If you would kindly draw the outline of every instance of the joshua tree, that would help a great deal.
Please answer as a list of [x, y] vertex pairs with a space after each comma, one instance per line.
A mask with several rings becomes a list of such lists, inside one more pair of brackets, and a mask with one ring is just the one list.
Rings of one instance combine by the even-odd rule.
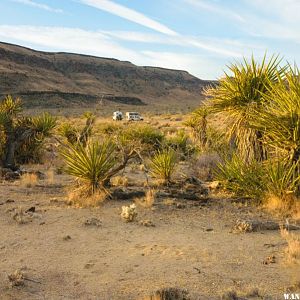
[[264, 99], [263, 95], [268, 94], [271, 87], [283, 78], [285, 73], [285, 68], [280, 68], [280, 64], [281, 60], [273, 56], [267, 64], [265, 56], [260, 65], [253, 59], [249, 62], [245, 61], [240, 64], [232, 64], [229, 68], [232, 74], [225, 73], [224, 78], [221, 78], [218, 85], [205, 91], [205, 95], [209, 97], [209, 103], [213, 112], [225, 115], [228, 128], [228, 137], [236, 142], [237, 147], [239, 154], [244, 161], [250, 161], [253, 159], [260, 161], [266, 159], [266, 150], [262, 141], [263, 137], [263, 131], [259, 128], [253, 128], [251, 124], [255, 118], [253, 112], [260, 113], [264, 108]]
[[14, 100], [11, 96], [7, 96], [0, 104], [0, 129], [3, 140], [2, 144], [0, 146], [2, 148], [3, 156], [1, 160], [1, 165], [6, 168], [9, 168], [13, 170], [17, 170], [17, 164], [21, 161], [18, 161], [18, 153], [24, 155], [24, 153], [31, 154], [39, 148], [46, 137], [50, 135], [51, 131], [56, 126], [56, 119], [46, 113], [37, 117], [25, 117], [21, 115], [22, 108], [20, 99], [18, 98]]

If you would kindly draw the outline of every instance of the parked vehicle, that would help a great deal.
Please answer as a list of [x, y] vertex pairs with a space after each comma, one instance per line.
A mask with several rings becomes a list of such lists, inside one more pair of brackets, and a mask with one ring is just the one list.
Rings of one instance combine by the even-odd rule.
[[137, 112], [126, 112], [126, 119], [129, 121], [142, 121], [143, 119], [143, 117]]
[[113, 112], [113, 120], [114, 120], [118, 121], [123, 120], [123, 113], [120, 111], [117, 111]]

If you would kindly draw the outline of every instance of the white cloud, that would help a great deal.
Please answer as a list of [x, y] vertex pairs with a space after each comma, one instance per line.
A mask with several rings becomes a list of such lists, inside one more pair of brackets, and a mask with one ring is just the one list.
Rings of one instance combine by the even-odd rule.
[[159, 67], [170, 68], [180, 70], [186, 70], [190, 72], [190, 73], [203, 79], [215, 79], [220, 76], [223, 72], [219, 65], [218, 61], [212, 57], [213, 58], [208, 58], [200, 55], [187, 53], [161, 52], [149, 51], [142, 51], [147, 56], [147, 60], [149, 65]]
[[177, 36], [177, 33], [166, 26], [150, 18], [143, 14], [119, 4], [113, 2], [109, 0], [78, 0], [83, 4], [85, 4], [93, 7], [110, 13], [131, 21], [146, 27], [165, 34], [173, 36]]
[[55, 51], [62, 51], [115, 58], [125, 60], [138, 61], [142, 60], [139, 54], [127, 48], [123, 47], [100, 32], [88, 31], [74, 28], [54, 27], [17, 26], [0, 25], [0, 39], [13, 43], [31, 44], [35, 47], [39, 46], [39, 49], [52, 49]]
[[27, 5], [41, 9], [51, 12], [59, 13], [63, 13], [63, 10], [59, 9], [53, 8], [45, 4], [35, 2], [31, 0], [10, 0], [13, 2], [19, 3]]
[[20, 43], [25, 46], [29, 47], [33, 47], [38, 50], [56, 51], [60, 51], [84, 54], [93, 55], [103, 57], [110, 57], [128, 61], [128, 60], [137, 65], [145, 65], [185, 70], [196, 76], [207, 79], [214, 78], [221, 73], [221, 69], [218, 65], [218, 60], [214, 57], [208, 58], [197, 54], [168, 52], [142, 51], [139, 52], [123, 47], [108, 36], [101, 32], [88, 31], [74, 28], [53, 27], [18, 26], [0, 25], [0, 40], [12, 43]]
[[100, 31], [104, 34], [118, 40], [139, 43], [159, 44], [164, 45], [170, 45], [184, 48], [197, 49], [202, 49], [208, 51], [206, 52], [215, 53], [222, 56], [239, 58], [243, 56], [247, 56], [251, 55], [253, 51], [264, 53], [267, 46], [262, 42], [258, 43], [250, 40], [242, 39], [235, 39], [217, 38], [201, 36], [182, 36], [172, 37], [154, 33], [148, 33], [132, 31]]
[[190, 4], [194, 6], [195, 7], [209, 11], [216, 14], [221, 15], [227, 18], [232, 19], [233, 19], [240, 22], [244, 22], [245, 20], [242, 15], [238, 14], [233, 11], [220, 6], [207, 1], [199, 0], [184, 0], [185, 2]]

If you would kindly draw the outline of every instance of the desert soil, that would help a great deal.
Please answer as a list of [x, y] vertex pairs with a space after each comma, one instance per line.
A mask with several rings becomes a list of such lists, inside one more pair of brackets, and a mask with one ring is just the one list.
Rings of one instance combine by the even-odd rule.
[[[284, 290], [293, 283], [298, 272], [284, 264], [283, 251], [285, 244], [278, 230], [252, 232], [239, 234], [231, 232], [231, 228], [237, 219], [253, 219], [260, 220], [271, 219], [263, 211], [211, 194], [207, 203], [177, 199], [171, 201], [159, 200], [149, 209], [138, 207], [137, 222], [127, 223], [120, 218], [121, 207], [133, 202], [116, 199], [104, 202], [99, 208], [77, 208], [66, 203], [66, 186], [72, 185], [71, 179], [64, 175], [56, 175], [55, 182], [50, 184], [43, 181], [32, 187], [24, 187], [18, 182], [0, 182], [0, 228], [1, 232], [0, 247], [0, 299], [143, 299], [152, 292], [163, 287], [178, 287], [187, 289], [193, 295], [197, 295], [197, 299], [217, 299], [228, 290], [234, 290], [242, 294], [257, 288], [262, 296], [273, 297], [267, 299], [283, 299]], [[25, 286], [11, 287], [7, 276], [19, 268], [26, 275]], [[13, 219], [14, 209], [20, 210], [20, 206], [24, 211], [35, 206], [35, 212], [21, 224]], [[275, 263], [263, 264], [264, 259], [275, 254]], [[139, 223], [144, 220], [149, 220], [156, 226], [146, 227]], [[89, 221], [95, 224], [86, 225]]]

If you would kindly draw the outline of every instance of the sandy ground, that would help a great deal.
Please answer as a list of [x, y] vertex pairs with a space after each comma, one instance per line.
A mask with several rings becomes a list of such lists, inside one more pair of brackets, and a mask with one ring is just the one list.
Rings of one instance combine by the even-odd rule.
[[[252, 218], [261, 219], [270, 218], [261, 211], [235, 203], [225, 198], [215, 198], [212, 194], [208, 203], [200, 206], [193, 201], [175, 200], [186, 205], [182, 209], [158, 201], [152, 209], [138, 208], [137, 222], [125, 223], [120, 216], [121, 206], [132, 202], [117, 200], [107, 201], [99, 208], [75, 208], [66, 204], [65, 186], [71, 183], [70, 179], [62, 175], [57, 175], [54, 185], [41, 182], [35, 187], [23, 187], [17, 182], [0, 184], [0, 228], [1, 232], [0, 247], [0, 299], [144, 299], [145, 295], [163, 287], [179, 287], [188, 289], [192, 295], [197, 295], [197, 299], [218, 299], [225, 291], [232, 289], [242, 294], [256, 287], [262, 296], [273, 297], [268, 299], [283, 299], [284, 290], [292, 284], [296, 273], [294, 269], [285, 266], [283, 262], [284, 241], [277, 230], [237, 234], [230, 232], [233, 224], [238, 218]], [[25, 210], [33, 206], [37, 209], [27, 224], [20, 224], [12, 217], [13, 209], [21, 207]], [[25, 281], [25, 286], [11, 288], [7, 276], [17, 269], [22, 269], [28, 278], [35, 281]], [[277, 262], [266, 265], [262, 263], [265, 258], [274, 254]], [[150, 220], [156, 227], [146, 227], [140, 224], [140, 220]], [[99, 219], [98, 225], [84, 225], [91, 218]]]

